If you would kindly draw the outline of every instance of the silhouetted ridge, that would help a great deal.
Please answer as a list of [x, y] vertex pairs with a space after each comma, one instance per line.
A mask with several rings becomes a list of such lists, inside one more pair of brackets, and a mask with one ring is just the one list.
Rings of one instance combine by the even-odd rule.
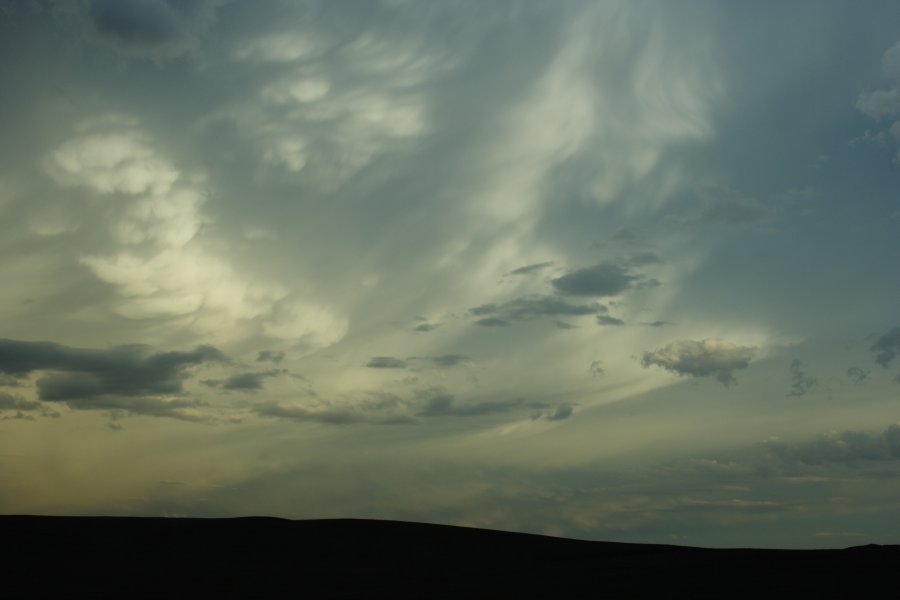
[[867, 546], [841, 550], [717, 550], [674, 546], [582, 541], [519, 533], [406, 522], [349, 519], [296, 521], [273, 518], [200, 519], [0, 516], [0, 536], [15, 553], [6, 566], [6, 597], [30, 597], [52, 593], [73, 596], [132, 598], [213, 596], [218, 597], [572, 597], [645, 597], [659, 594], [668, 597], [734, 597], [776, 592], [812, 594], [822, 597], [859, 593], [863, 585], [880, 587], [886, 595], [900, 590], [893, 573], [900, 560], [900, 546]]

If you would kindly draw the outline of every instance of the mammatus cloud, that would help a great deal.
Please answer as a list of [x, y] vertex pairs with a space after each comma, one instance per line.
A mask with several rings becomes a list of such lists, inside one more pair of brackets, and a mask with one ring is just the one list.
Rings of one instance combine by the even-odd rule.
[[118, 295], [112, 310], [129, 319], [140, 320], [161, 317], [172, 319], [191, 318], [191, 328], [201, 336], [223, 340], [236, 336], [260, 334], [276, 340], [300, 342], [306, 349], [327, 346], [344, 337], [349, 322], [323, 305], [292, 296], [282, 284], [263, 282], [241, 275], [223, 254], [212, 252], [202, 239], [203, 226], [211, 221], [202, 209], [208, 197], [206, 173], [181, 171], [167, 156], [157, 150], [150, 136], [139, 127], [135, 119], [120, 115], [108, 115], [81, 123], [78, 134], [47, 154], [43, 162], [46, 172], [58, 185], [86, 193], [101, 207], [113, 247], [110, 251], [80, 255], [79, 262], [91, 270], [97, 278], [113, 286]]
[[408, 364], [404, 361], [395, 357], [385, 356], [377, 356], [370, 359], [366, 365], [368, 368], [384, 369], [405, 368]]
[[794, 359], [789, 366], [792, 381], [791, 390], [787, 395], [797, 397], [805, 395], [810, 389], [816, 385], [817, 381], [815, 378], [806, 375], [802, 369], [803, 365], [799, 359]]
[[136, 345], [122, 346], [101, 350], [69, 347], [49, 342], [31, 342], [0, 339], [0, 371], [18, 377], [24, 377], [35, 371], [48, 372], [37, 381], [39, 399], [46, 401], [61, 401], [75, 409], [117, 409], [139, 414], [193, 418], [197, 415], [185, 410], [201, 405], [195, 401], [160, 398], [180, 395], [183, 390], [183, 383], [188, 377], [187, 368], [209, 362], [226, 362], [226, 357], [213, 346], [198, 346], [192, 351], [153, 353], [145, 346]]
[[641, 360], [642, 366], [646, 368], [652, 365], [659, 366], [678, 375], [687, 375], [693, 377], [713, 377], [727, 387], [736, 381], [733, 371], [747, 368], [755, 352], [755, 347], [747, 347], [716, 339], [707, 339], [700, 341], [684, 340], [674, 342], [658, 350], [645, 352]]
[[894, 328], [879, 337], [876, 341], [870, 348], [871, 352], [876, 352], [876, 362], [883, 367], [887, 368], [893, 360], [900, 352], [900, 326]]

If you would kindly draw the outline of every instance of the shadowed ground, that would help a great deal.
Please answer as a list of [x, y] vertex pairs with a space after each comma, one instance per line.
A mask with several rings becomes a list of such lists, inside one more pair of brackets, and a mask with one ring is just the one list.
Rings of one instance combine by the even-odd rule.
[[883, 597], [900, 597], [900, 546], [866, 546], [837, 550], [719, 550], [660, 545], [591, 542], [477, 529], [387, 521], [351, 520], [294, 521], [270, 518], [196, 519], [0, 516], [0, 537], [11, 556], [4, 560], [4, 581], [0, 597], [36, 597], [40, 596], [109, 598], [238, 597], [344, 598], [387, 597], [445, 598], [498, 597], [580, 597], [603, 598], [644, 597], [827, 597], [854, 596], [875, 591]]

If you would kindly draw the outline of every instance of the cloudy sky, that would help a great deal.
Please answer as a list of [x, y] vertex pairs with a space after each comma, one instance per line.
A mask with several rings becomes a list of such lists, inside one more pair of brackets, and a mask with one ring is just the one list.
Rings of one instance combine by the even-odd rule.
[[25, 0], [2, 4], [0, 25], [0, 513], [384, 518], [437, 522], [597, 539], [721, 546], [817, 547], [900, 542], [900, 8], [895, 1], [712, 2], [522, 1], [325, 1]]

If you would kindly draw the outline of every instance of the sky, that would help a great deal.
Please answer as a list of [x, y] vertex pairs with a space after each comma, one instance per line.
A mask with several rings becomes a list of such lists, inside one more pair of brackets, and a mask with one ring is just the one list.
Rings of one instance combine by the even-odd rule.
[[469, 1], [22, 0], [0, 7], [0, 514], [29, 514], [402, 519], [603, 540], [719, 546], [810, 548], [900, 542], [900, 5], [892, 1]]

